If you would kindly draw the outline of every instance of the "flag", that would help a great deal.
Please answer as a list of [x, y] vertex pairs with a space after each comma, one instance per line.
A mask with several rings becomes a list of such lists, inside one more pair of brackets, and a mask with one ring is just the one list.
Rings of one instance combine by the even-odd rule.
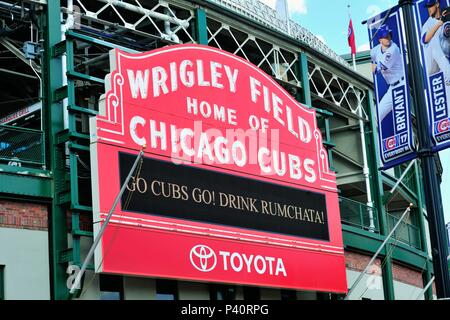
[[356, 45], [354, 31], [353, 26], [351, 18], [350, 20], [348, 30], [348, 44], [351, 48], [351, 54], [354, 55], [356, 54]]

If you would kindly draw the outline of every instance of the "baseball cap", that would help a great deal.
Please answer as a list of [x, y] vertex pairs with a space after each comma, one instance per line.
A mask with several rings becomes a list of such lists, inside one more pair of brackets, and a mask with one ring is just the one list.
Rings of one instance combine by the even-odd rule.
[[423, 5], [426, 7], [430, 7], [434, 5], [440, 1], [438, 0], [425, 0]]
[[383, 25], [381, 26], [380, 26], [377, 33], [379, 39], [380, 38], [386, 38], [392, 31], [389, 27], [388, 25]]

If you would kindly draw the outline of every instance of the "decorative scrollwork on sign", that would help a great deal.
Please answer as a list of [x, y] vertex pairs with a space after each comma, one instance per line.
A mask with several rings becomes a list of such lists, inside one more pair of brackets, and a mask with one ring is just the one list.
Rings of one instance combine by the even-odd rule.
[[316, 145], [318, 149], [318, 155], [319, 169], [320, 179], [323, 181], [328, 181], [326, 182], [334, 181], [335, 177], [335, 173], [331, 171], [330, 171], [327, 152], [323, 146], [322, 141], [322, 134], [320, 130], [316, 128], [314, 132], [314, 136], [316, 141]]
[[[124, 133], [122, 94], [124, 82], [124, 78], [120, 72], [116, 70], [106, 77], [105, 82], [105, 88], [107, 93], [101, 98], [101, 106], [100, 110], [104, 110], [103, 114], [98, 116], [98, 120], [111, 124], [107, 128], [103, 127], [101, 130], [114, 134], [119, 135], [123, 135]], [[121, 53], [116, 52], [115, 58], [117, 59], [117, 55]]]

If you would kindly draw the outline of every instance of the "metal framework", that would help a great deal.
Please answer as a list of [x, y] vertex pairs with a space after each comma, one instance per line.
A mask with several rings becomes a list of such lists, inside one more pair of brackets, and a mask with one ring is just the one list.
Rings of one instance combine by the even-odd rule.
[[337, 54], [308, 30], [292, 20], [289, 21], [289, 31], [288, 28], [288, 23], [279, 16], [277, 15], [276, 11], [258, 0], [212, 0], [210, 1], [221, 5], [254, 21], [256, 21], [266, 26], [302, 42], [319, 52], [333, 59], [345, 67], [350, 68], [350, 65], [342, 57]]
[[278, 79], [298, 87], [302, 86], [298, 77], [298, 54], [290, 49], [283, 48], [278, 45], [242, 30], [236, 25], [232, 26], [225, 22], [212, 19], [208, 19], [207, 29], [208, 33], [208, 45], [231, 52], [251, 62], [264, 71]]
[[99, 25], [103, 26], [101, 33], [106, 37], [112, 37], [117, 34], [123, 34], [127, 31], [145, 38], [160, 39], [174, 43], [184, 43], [195, 42], [189, 29], [194, 15], [193, 10], [173, 5], [166, 1], [145, 1], [145, 6], [143, 0], [130, 0], [126, 1], [110, 0], [99, 0], [95, 1], [89, 0], [67, 0], [67, 7], [62, 8], [68, 15], [74, 15], [75, 24], [75, 28], [87, 29], [91, 26], [95, 27]]
[[314, 61], [310, 61], [309, 68], [309, 74], [311, 93], [319, 98], [324, 99], [333, 105], [342, 108], [346, 111], [350, 111], [357, 118], [360, 109], [363, 113], [364, 119], [366, 122], [368, 119], [367, 113], [363, 106], [365, 102], [367, 89], [339, 76], [331, 70], [324, 66]]

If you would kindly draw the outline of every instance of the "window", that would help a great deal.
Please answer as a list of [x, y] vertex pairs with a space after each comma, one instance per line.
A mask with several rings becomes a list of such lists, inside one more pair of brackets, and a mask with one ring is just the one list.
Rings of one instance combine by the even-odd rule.
[[222, 285], [211, 284], [210, 287], [210, 300], [213, 301], [225, 300], [226, 301], [232, 300], [236, 300], [236, 289], [234, 286]]
[[123, 276], [108, 275], [102, 274], [100, 277], [100, 287], [101, 295], [100, 300], [123, 300], [124, 295], [123, 284]]
[[0, 300], [4, 300], [5, 296], [4, 298], [4, 266], [1, 266], [0, 264]]
[[179, 299], [178, 294], [177, 281], [169, 280], [163, 280], [160, 279], [156, 280], [156, 299], [159, 300], [177, 300]]
[[255, 301], [260, 300], [261, 298], [260, 289], [256, 287], [244, 287], [244, 300]]

